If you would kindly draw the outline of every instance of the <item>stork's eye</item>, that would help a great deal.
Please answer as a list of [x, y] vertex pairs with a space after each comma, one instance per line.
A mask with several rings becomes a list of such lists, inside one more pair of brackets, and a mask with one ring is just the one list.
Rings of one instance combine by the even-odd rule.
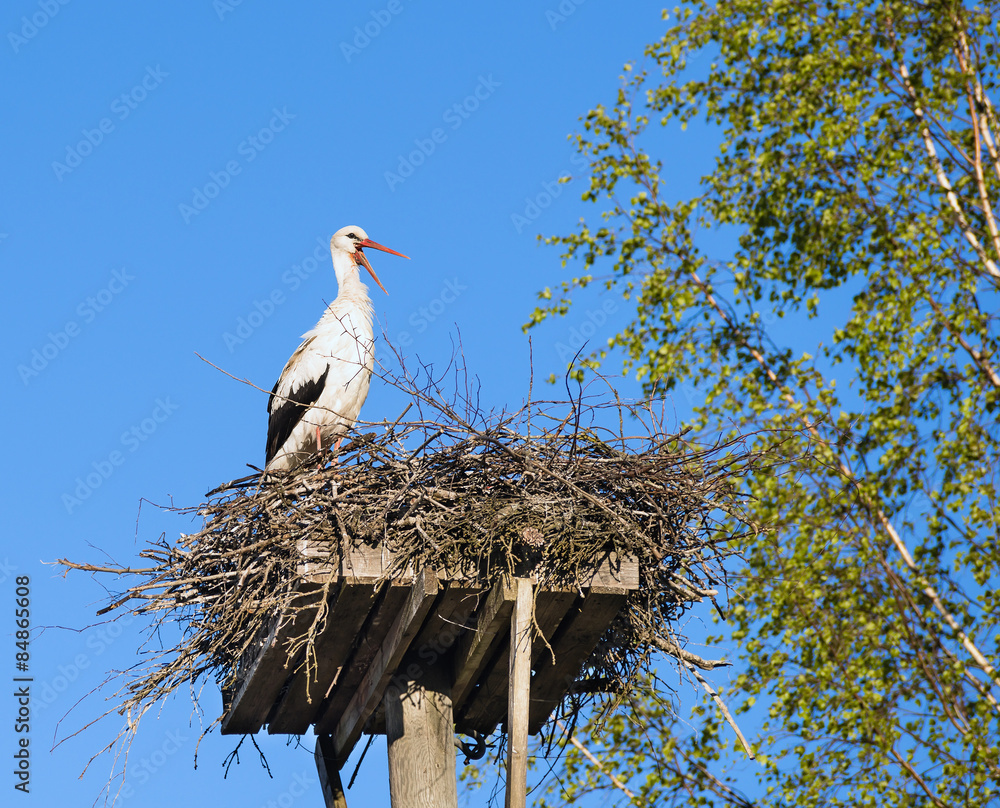
[[352, 232], [348, 234], [348, 237], [355, 240], [360, 240], [358, 235]]

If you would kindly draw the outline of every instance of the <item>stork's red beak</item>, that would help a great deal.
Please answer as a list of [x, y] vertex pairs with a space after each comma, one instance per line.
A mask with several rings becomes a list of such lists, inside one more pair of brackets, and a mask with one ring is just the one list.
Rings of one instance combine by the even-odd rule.
[[368, 247], [409, 259], [408, 256], [377, 243], [369, 239], [360, 240], [355, 243], [356, 248], [355, 253], [356, 260], [365, 266], [375, 281], [384, 293], [388, 294], [363, 252], [363, 248]]

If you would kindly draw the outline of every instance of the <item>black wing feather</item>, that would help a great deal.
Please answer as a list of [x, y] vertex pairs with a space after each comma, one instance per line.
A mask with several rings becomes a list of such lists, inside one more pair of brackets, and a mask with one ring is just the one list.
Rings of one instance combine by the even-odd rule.
[[266, 463], [270, 462], [288, 439], [308, 408], [317, 401], [324, 387], [329, 370], [329, 364], [319, 378], [307, 382], [297, 388], [290, 391], [286, 399], [278, 400], [276, 408], [272, 409], [280, 380], [276, 382], [268, 402], [269, 421], [266, 448]]

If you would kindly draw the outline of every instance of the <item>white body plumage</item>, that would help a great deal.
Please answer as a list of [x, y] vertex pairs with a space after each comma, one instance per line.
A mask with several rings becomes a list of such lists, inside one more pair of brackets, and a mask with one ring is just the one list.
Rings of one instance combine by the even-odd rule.
[[276, 382], [268, 403], [269, 422], [266, 453], [268, 470], [290, 470], [300, 465], [310, 456], [332, 442], [336, 448], [355, 422], [368, 394], [374, 362], [373, 310], [366, 286], [360, 281], [359, 264], [364, 265], [384, 290], [362, 250], [369, 247], [401, 255], [370, 240], [360, 227], [348, 226], [338, 231], [331, 240], [331, 252], [339, 289], [338, 295], [312, 330], [303, 335], [303, 342], [292, 355]]

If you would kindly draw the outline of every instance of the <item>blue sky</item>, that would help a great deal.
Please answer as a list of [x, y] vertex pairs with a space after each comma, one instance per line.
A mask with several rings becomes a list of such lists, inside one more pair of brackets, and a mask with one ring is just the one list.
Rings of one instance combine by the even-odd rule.
[[[488, 406], [517, 405], [528, 393], [528, 339], [520, 332], [540, 289], [564, 278], [556, 250], [537, 244], [536, 234], [568, 233], [579, 217], [597, 212], [579, 201], [586, 179], [555, 186], [560, 175], [583, 173], [567, 137], [594, 104], [613, 104], [622, 67], [663, 31], [659, 4], [566, 0], [535, 4], [382, 2], [266, 4], [260, 0], [145, 4], [15, 0], [0, 15], [4, 155], [0, 204], [0, 257], [8, 291], [2, 298], [7, 406], [6, 536], [0, 592], [13, 601], [16, 576], [29, 576], [34, 625], [55, 627], [33, 637], [31, 666], [34, 682], [32, 804], [89, 805], [98, 794], [112, 762], [104, 756], [79, 780], [86, 759], [114, 736], [119, 719], [105, 721], [49, 750], [104, 709], [100, 697], [86, 700], [57, 727], [57, 722], [112, 669], [133, 664], [141, 625], [94, 626], [104, 589], [84, 574], [60, 577], [54, 559], [132, 562], [146, 541], [198, 527], [144, 503], [196, 505], [207, 490], [263, 461], [266, 396], [201, 362], [194, 353], [268, 390], [291, 352], [336, 293], [327, 244], [333, 231], [352, 223], [412, 260], [374, 253], [371, 259], [390, 295], [372, 289], [380, 326], [408, 355], [446, 362], [459, 332], [470, 372], [480, 377]], [[221, 765], [235, 739], [209, 735], [194, 757], [199, 728], [185, 693], [147, 720], [132, 750], [129, 804], [176, 806], [178, 793], [226, 805], [316, 804], [320, 797], [309, 739], [297, 750], [278, 738], [262, 738], [273, 780], [246, 748], [225, 782]], [[567, 319], [533, 331], [535, 377], [563, 370], [566, 347], [582, 329], [603, 341], [627, 313], [623, 302], [594, 290]], [[694, 128], [663, 135], [669, 169], [682, 197], [711, 166], [712, 136]], [[387, 803], [384, 744], [374, 745], [349, 796], [354, 804]], [[362, 416], [373, 421], [397, 416], [400, 397], [375, 383]], [[208, 686], [201, 697], [209, 721], [219, 712], [219, 694]]]

